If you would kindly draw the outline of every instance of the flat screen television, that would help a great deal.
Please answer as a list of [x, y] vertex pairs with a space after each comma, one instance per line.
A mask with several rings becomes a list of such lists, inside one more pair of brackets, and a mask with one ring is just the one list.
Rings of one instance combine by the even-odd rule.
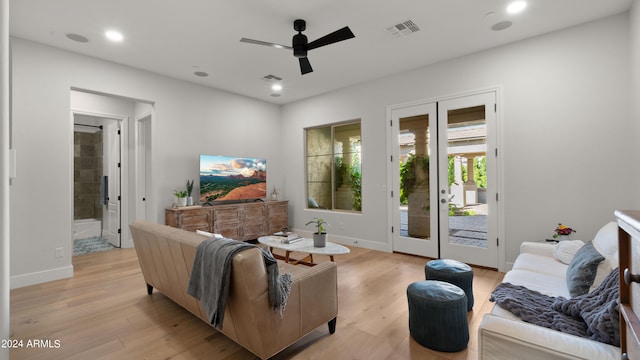
[[267, 180], [266, 159], [231, 156], [209, 155], [200, 155], [200, 201], [204, 204], [243, 202], [253, 201], [266, 198]]

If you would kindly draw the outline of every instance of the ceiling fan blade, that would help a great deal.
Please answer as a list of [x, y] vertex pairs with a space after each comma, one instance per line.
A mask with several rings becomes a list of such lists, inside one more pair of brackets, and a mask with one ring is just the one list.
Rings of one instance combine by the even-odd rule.
[[348, 26], [340, 29], [322, 37], [313, 41], [308, 44], [308, 50], [314, 49], [319, 47], [324, 46], [355, 37], [355, 36]]
[[313, 72], [313, 70], [309, 61], [307, 57], [300, 57], [299, 59], [300, 67], [302, 75], [312, 72]]
[[241, 38], [240, 41], [241, 42], [266, 46], [277, 48], [292, 50], [293, 48], [289, 46], [274, 43], [257, 40], [245, 38]]

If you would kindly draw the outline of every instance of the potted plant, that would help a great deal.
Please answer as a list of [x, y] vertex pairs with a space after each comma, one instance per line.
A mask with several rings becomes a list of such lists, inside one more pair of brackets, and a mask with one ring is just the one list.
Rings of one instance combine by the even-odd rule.
[[193, 199], [192, 195], [194, 180], [192, 179], [191, 181], [187, 180], [186, 182], [187, 200], [187, 205], [191, 206], [192, 204], [193, 206]]
[[326, 240], [327, 234], [324, 225], [328, 223], [321, 218], [314, 218], [305, 224], [307, 225], [314, 224], [317, 230], [313, 235], [314, 247], [326, 247]]
[[553, 235], [553, 239], [564, 240], [568, 239], [571, 234], [576, 232], [576, 230], [569, 227], [560, 223], [558, 223], [558, 227], [554, 230], [555, 234]]
[[187, 200], [187, 195], [188, 195], [186, 190], [178, 191], [179, 190], [174, 190], [175, 202], [176, 206], [186, 206]]

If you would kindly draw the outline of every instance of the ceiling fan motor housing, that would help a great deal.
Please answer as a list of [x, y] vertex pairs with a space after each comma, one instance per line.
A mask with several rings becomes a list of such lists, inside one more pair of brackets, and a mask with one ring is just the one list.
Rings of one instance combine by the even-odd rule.
[[308, 56], [307, 55], [307, 50], [308, 40], [306, 35], [300, 33], [293, 36], [292, 44], [294, 56], [299, 58]]

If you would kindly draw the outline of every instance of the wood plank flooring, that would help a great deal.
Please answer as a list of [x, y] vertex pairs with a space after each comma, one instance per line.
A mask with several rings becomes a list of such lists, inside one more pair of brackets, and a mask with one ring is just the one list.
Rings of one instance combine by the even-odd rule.
[[[11, 290], [11, 329], [14, 339], [23, 341], [22, 348], [11, 350], [11, 359], [205, 359], [230, 360], [257, 359], [254, 355], [239, 346], [158, 292], [148, 296], [134, 249], [119, 249], [112, 251], [75, 257], [73, 261], [75, 273], [73, 278]], [[441, 353], [422, 347], [409, 336], [406, 288], [412, 282], [424, 279], [425, 258], [401, 254], [393, 254], [352, 247], [349, 255], [337, 256], [339, 291], [339, 310], [336, 333], [330, 336], [326, 325], [321, 327], [271, 359], [278, 360], [326, 359], [330, 360], [353, 359], [429, 359], [440, 360], [477, 359], [477, 327], [483, 315], [494, 305], [488, 301], [490, 292], [502, 280], [503, 274], [492, 270], [474, 268], [474, 309], [469, 313], [470, 341], [467, 350], [455, 353]], [[316, 261], [329, 261], [317, 255]]]

